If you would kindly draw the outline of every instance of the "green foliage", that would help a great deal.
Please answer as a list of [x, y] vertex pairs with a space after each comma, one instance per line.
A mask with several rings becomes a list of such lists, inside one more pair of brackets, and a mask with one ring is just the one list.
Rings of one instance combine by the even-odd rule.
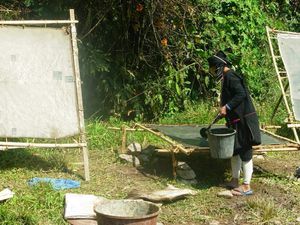
[[[274, 72], [268, 49], [265, 26], [269, 26], [281, 29], [292, 30], [296, 29], [295, 18], [298, 18], [290, 4], [285, 2], [239, 1], [235, 0], [217, 1], [183, 1], [177, 0], [162, 2], [153, 0], [145, 2], [141, 1], [118, 5], [117, 2], [112, 2], [112, 14], [106, 17], [114, 18], [114, 20], [103, 20], [101, 27], [107, 27], [116, 28], [108, 33], [110, 39], [108, 43], [105, 35], [100, 37], [105, 44], [110, 44], [111, 40], [116, 41], [108, 48], [112, 63], [118, 67], [108, 65], [105, 77], [100, 74], [98, 85], [102, 96], [110, 96], [102, 104], [102, 109], [105, 104], [115, 113], [120, 113], [122, 117], [128, 118], [151, 119], [157, 119], [161, 116], [171, 116], [175, 113], [186, 109], [191, 103], [200, 99], [209, 99], [215, 101], [214, 97], [217, 90], [213, 80], [206, 74], [207, 66], [206, 61], [207, 57], [219, 49], [231, 48], [233, 53], [228, 55], [230, 59], [241, 73], [247, 78], [253, 97], [260, 101], [265, 101], [276, 93], [276, 88], [272, 89], [266, 88], [274, 79]], [[115, 8], [126, 10], [126, 15], [120, 11], [116, 11]], [[142, 4], [142, 11], [137, 10], [138, 4]], [[106, 53], [106, 47], [102, 46], [102, 50]], [[117, 56], [114, 52], [118, 52]]]
[[218, 50], [231, 49], [232, 53], [227, 52], [236, 69], [247, 78], [253, 97], [259, 102], [268, 101], [277, 92], [276, 88], [268, 88], [274, 81], [274, 71], [270, 57], [265, 28], [267, 26], [281, 30], [300, 31], [299, 22], [299, 2], [294, 0], [288, 1], [277, 0], [255, 1], [247, 0], [243, 1], [237, 0], [169, 0], [165, 1], [155, 0], [144, 0], [126, 1], [108, 0], [98, 1], [94, 0], [82, 1], [78, 0], [72, 1], [27, 0], [20, 3], [13, 1], [7, 1], [0, 6], [11, 11], [1, 11], [0, 15], [3, 19], [30, 18], [56, 19], [67, 18], [69, 8], [74, 8], [79, 21], [78, 30], [81, 70], [84, 77], [84, 100], [87, 114], [104, 118], [116, 114], [128, 119], [152, 119], [156, 120], [161, 116], [171, 116], [178, 112], [186, 110], [189, 105], [200, 100], [215, 102], [218, 89], [215, 83], [207, 73], [207, 67], [206, 58]]
[[[218, 109], [219, 108], [207, 101], [204, 102], [200, 102], [196, 104], [189, 104], [184, 112], [180, 112], [176, 113], [171, 116], [167, 116], [162, 118], [160, 118], [159, 122], [163, 124], [208, 124], [213, 121], [214, 117], [218, 114]], [[225, 121], [220, 119], [220, 123], [225, 123]]]

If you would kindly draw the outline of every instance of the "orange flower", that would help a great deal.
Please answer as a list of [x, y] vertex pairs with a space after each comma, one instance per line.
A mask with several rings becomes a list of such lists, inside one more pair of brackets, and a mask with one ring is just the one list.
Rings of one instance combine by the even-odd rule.
[[143, 9], [143, 5], [139, 3], [136, 5], [136, 11], [141, 12]]
[[161, 45], [165, 47], [166, 46], [168, 45], [168, 41], [167, 38], [163, 38], [161, 41]]

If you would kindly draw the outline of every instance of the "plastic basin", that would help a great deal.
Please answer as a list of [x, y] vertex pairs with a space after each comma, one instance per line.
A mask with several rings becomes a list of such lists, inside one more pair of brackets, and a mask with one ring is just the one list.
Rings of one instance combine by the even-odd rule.
[[95, 206], [94, 210], [96, 211], [98, 225], [157, 225], [157, 219], [159, 212], [159, 207], [153, 203], [137, 200], [112, 200], [100, 204]]

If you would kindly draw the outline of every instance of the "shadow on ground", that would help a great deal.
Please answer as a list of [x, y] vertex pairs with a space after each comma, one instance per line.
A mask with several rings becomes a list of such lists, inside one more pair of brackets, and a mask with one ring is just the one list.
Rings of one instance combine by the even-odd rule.
[[[192, 186], [200, 189], [207, 188], [214, 186], [218, 186], [224, 181], [225, 177], [228, 172], [230, 168], [230, 160], [219, 160], [213, 159], [207, 154], [193, 154], [189, 156], [182, 154], [176, 154], [176, 160], [186, 162], [192, 169], [195, 173], [198, 184]], [[155, 154], [154, 151], [156, 147], [154, 146], [150, 146], [142, 151], [146, 151], [153, 152], [148, 163], [142, 163], [142, 166], [139, 170], [145, 175], [154, 175], [160, 177], [171, 179], [173, 178], [172, 158], [170, 154], [166, 153], [162, 155], [163, 154]]]
[[72, 174], [75, 174], [67, 168], [67, 164], [61, 156], [55, 154], [51, 154], [50, 153], [48, 157], [41, 157], [38, 153], [30, 151], [31, 150], [25, 149], [11, 149], [13, 150], [1, 151], [0, 152], [0, 170], [9, 170], [13, 168], [25, 168], [29, 170], [35, 170], [39, 171], [41, 170], [45, 171], [56, 170]]

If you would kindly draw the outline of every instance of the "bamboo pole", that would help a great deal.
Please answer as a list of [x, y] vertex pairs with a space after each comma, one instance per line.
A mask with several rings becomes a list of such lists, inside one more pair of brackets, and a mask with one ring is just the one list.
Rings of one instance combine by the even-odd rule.
[[275, 69], [279, 82], [281, 90], [285, 105], [287, 109], [289, 116], [291, 115], [291, 111], [289, 106], [288, 103], [284, 90], [284, 87], [280, 78], [280, 75], [276, 60], [275, 58], [274, 51], [270, 37], [270, 31], [271, 31], [269, 27], [266, 27], [267, 33], [269, 44], [271, 54], [273, 62]]
[[294, 123], [296, 124], [287, 124], [288, 129], [289, 128], [294, 128], [292, 127], [296, 128], [299, 128], [300, 126], [300, 124]]
[[154, 131], [140, 124], [136, 123], [135, 124], [135, 125], [147, 131], [148, 131], [153, 134], [164, 140], [170, 144], [175, 148], [174, 151], [174, 153], [177, 153], [179, 150], [188, 155], [190, 152], [186, 149], [180, 144], [175, 141], [172, 140], [166, 136], [159, 132]]
[[[81, 142], [86, 143], [86, 139], [84, 121], [84, 114], [82, 98], [82, 96], [80, 74], [78, 55], [77, 36], [76, 28], [75, 23], [71, 23], [71, 34], [72, 50], [73, 62], [73, 66], [75, 77], [76, 94], [77, 98], [78, 114], [79, 125], [80, 137]], [[84, 171], [85, 176], [85, 180], [88, 181], [90, 180], [89, 168], [88, 151], [88, 150], [87, 146], [83, 146], [82, 149], [83, 153]], [[70, 9], [70, 19], [71, 21], [75, 21], [75, 16], [74, 9]]]
[[0, 20], [0, 25], [37, 25], [54, 24], [73, 24], [78, 23], [78, 21], [74, 19], [75, 20], [70, 19], [72, 20], [26, 20], [4, 21]]
[[5, 146], [0, 146], [0, 151], [5, 151], [11, 149], [17, 149], [21, 147], [17, 147]]
[[279, 129], [282, 127], [278, 125], [265, 125], [267, 126], [262, 126], [263, 129]]
[[276, 149], [283, 148], [281, 149], [290, 148], [298, 148], [299, 150], [299, 146], [295, 145], [284, 145], [278, 144], [275, 144], [271, 145], [267, 145], [253, 146], [253, 150], [256, 151], [264, 149]]
[[178, 164], [178, 163], [175, 156], [175, 152], [173, 151], [171, 151], [172, 163], [172, 171], [174, 179], [178, 178], [177, 177], [176, 168]]
[[[261, 155], [262, 153], [273, 152], [293, 152], [300, 151], [299, 148], [295, 147], [284, 147], [280, 148], [271, 148], [255, 149], [253, 152], [254, 155]], [[209, 149], [205, 150], [197, 149], [198, 148], [190, 150], [190, 154], [209, 154]], [[158, 149], [156, 150], [158, 154], [171, 154], [172, 152], [170, 150], [166, 149]]]
[[261, 128], [261, 132], [262, 131], [273, 136], [282, 140], [284, 140], [298, 145], [299, 147], [299, 142], [295, 141], [285, 137], [283, 137], [274, 133], [270, 131], [268, 131], [264, 129]]
[[[143, 129], [129, 128], [126, 127], [126, 129], [125, 127], [126, 131], [146, 131]], [[122, 128], [114, 127], [108, 127], [108, 129], [113, 130], [122, 130]]]
[[125, 125], [123, 125], [121, 131], [122, 129], [122, 138], [121, 149], [121, 153], [126, 153], [126, 146], [127, 138], [126, 129]]
[[271, 32], [275, 33], [279, 33], [288, 34], [300, 35], [300, 33], [294, 32], [283, 31], [274, 29], [271, 29], [269, 28]]
[[287, 147], [283, 148], [277, 148], [261, 149], [255, 150], [255, 152], [276, 152], [291, 151], [299, 151], [299, 148], [295, 147]]
[[[191, 154], [195, 152], [198, 153], [209, 153], [209, 148], [203, 149], [193, 148], [195, 149], [188, 149], [189, 154]], [[171, 150], [167, 149], [156, 149], [156, 152], [159, 153], [171, 153]]]
[[48, 143], [34, 143], [16, 142], [0, 142], [0, 146], [11, 147], [29, 148], [33, 147], [38, 148], [72, 148], [85, 147], [88, 145], [85, 143], [74, 143], [64, 144], [52, 143], [54, 144]]

